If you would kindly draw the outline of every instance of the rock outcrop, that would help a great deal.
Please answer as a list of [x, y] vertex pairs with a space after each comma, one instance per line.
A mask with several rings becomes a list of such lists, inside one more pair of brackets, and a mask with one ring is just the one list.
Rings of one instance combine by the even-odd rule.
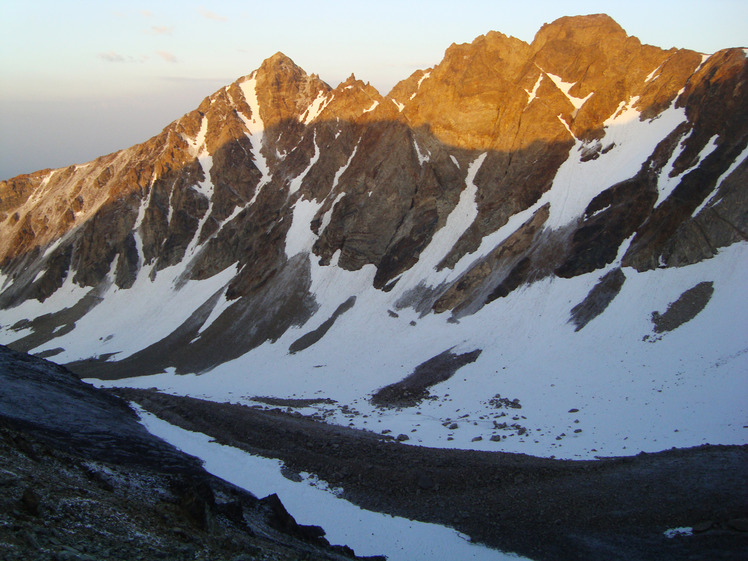
[[3, 560], [168, 558], [185, 560], [205, 556], [239, 560], [248, 558], [343, 560], [357, 558], [346, 546], [329, 546], [320, 527], [298, 525], [275, 494], [260, 500], [251, 494], [205, 472], [198, 461], [147, 432], [125, 401], [81, 382], [70, 372], [52, 363], [0, 347], [0, 456], [2, 460], [2, 480], [0, 550]]

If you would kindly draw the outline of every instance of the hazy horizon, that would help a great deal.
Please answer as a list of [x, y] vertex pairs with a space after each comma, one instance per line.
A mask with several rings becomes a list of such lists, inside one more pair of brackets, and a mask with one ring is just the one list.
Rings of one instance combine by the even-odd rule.
[[711, 53], [723, 48], [748, 46], [748, 2], [734, 0], [645, 2], [634, 0], [625, 3], [581, 0], [562, 2], [539, 1], [517, 5], [514, 1], [467, 0], [458, 5], [447, 1], [392, 1], [346, 3], [321, 0], [313, 4], [287, 0], [268, 5], [257, 2], [213, 2], [208, 6], [192, 1], [73, 3], [32, 0], [22, 3], [0, 3], [0, 65], [5, 79], [0, 83], [0, 180], [42, 169], [81, 163], [151, 138], [176, 119], [197, 107], [203, 98], [258, 67], [264, 59], [281, 50], [309, 73], [316, 73], [334, 87], [352, 73], [384, 94], [414, 71], [437, 64], [451, 43], [462, 43], [493, 30], [530, 42], [541, 26], [565, 15], [606, 13], [643, 42], [665, 48], [676, 47]]

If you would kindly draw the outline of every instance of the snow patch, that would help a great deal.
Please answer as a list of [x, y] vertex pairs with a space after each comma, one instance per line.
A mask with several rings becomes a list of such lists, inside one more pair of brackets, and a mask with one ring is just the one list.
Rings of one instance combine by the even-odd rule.
[[685, 537], [693, 535], [693, 527], [678, 527], [676, 528], [668, 529], [663, 533], [665, 537], [670, 539], [683, 536]]
[[570, 89], [577, 83], [570, 82], [566, 82], [560, 77], [550, 73], [544, 72], [564, 94], [574, 106], [575, 110], [579, 110], [586, 101], [592, 96], [594, 92], [590, 92], [586, 97], [582, 98], [574, 96], [569, 93]]
[[223, 289], [221, 295], [203, 324], [198, 331], [197, 336], [190, 343], [196, 341], [206, 329], [208, 329], [223, 313], [227, 309], [236, 301], [226, 299], [226, 293], [228, 289], [228, 283]]
[[714, 135], [704, 147], [698, 155], [694, 164], [677, 176], [669, 177], [675, 161], [684, 148], [685, 142], [685, 138], [679, 145], [680, 150], [674, 150], [673, 154], [666, 165], [663, 169], [658, 180], [658, 198], [654, 208], [659, 206], [663, 201], [667, 199], [679, 183], [684, 174], [697, 167], [701, 162], [705, 158], [715, 150], [718, 145], [717, 143], [718, 135]]
[[645, 78], [644, 83], [646, 84], [658, 78], [663, 65], [662, 64], [657, 67]]
[[195, 138], [191, 140], [188, 139], [188, 150], [191, 156], [196, 157], [204, 150], [206, 137], [208, 128], [208, 120], [207, 116], [203, 116], [201, 122], [201, 126]]
[[[416, 152], [417, 157], [421, 166], [430, 160], [430, 153], [426, 150], [425, 153], [422, 153], [415, 138], [413, 138], [413, 145]], [[453, 160], [456, 164], [456, 158], [455, 160], [453, 156]]]
[[434, 559], [454, 559], [484, 561], [519, 560], [523, 558], [471, 543], [464, 535], [450, 528], [364, 510], [339, 497], [341, 491], [314, 477], [302, 477], [302, 482], [293, 482], [282, 475], [283, 461], [263, 458], [232, 447], [223, 445], [204, 434], [185, 430], [168, 423], [134, 405], [142, 423], [149, 432], [167, 441], [181, 450], [202, 460], [207, 471], [260, 497], [276, 493], [291, 515], [302, 525], [314, 524], [324, 528], [327, 538], [331, 543], [348, 545], [360, 556], [385, 555], [391, 561], [430, 561]]
[[476, 197], [478, 188], [473, 182], [488, 153], [484, 153], [473, 160], [468, 167], [465, 182], [465, 188], [461, 193], [458, 203], [449, 215], [443, 227], [435, 233], [431, 241], [421, 254], [416, 264], [403, 274], [397, 285], [397, 293], [401, 294], [408, 289], [414, 287], [418, 284], [424, 282], [434, 286], [441, 280], [436, 275], [436, 267], [470, 226], [478, 215]]
[[336, 206], [341, 199], [345, 196], [346, 192], [339, 192], [330, 207], [325, 213], [322, 218], [319, 230], [320, 236], [325, 230], [331, 221], [333, 212]]
[[412, 100], [417, 94], [424, 80], [426, 80], [431, 75], [431, 71], [426, 71], [428, 72], [424, 72], [424, 73], [418, 81], [416, 87], [416, 91], [410, 96], [409, 100]]
[[421, 86], [424, 80], [426, 80], [431, 75], [431, 71], [426, 71], [428, 72], [424, 72], [424, 73], [417, 83], [416, 89], [420, 89]]
[[[155, 171], [148, 188], [148, 195], [145, 199], [141, 199], [135, 223], [133, 227], [133, 233], [136, 250], [138, 257], [138, 269], [141, 270], [144, 264], [143, 241], [141, 230], [142, 223], [144, 219], [146, 211], [150, 206], [153, 194], [153, 188], [156, 178]], [[169, 210], [171, 213], [172, 207], [170, 203]]]
[[45, 251], [41, 258], [42, 260], [46, 259], [60, 246], [62, 242], [65, 238], [65, 236], [64, 236], [60, 238], [59, 238], [52, 243]]
[[660, 203], [665, 200], [675, 188], [680, 181], [682, 174], [671, 177], [675, 162], [685, 148], [686, 142], [692, 131], [690, 131], [686, 137], [681, 140], [678, 145], [673, 151], [668, 161], [659, 173], [657, 186], [658, 190], [658, 199], [655, 206], [659, 206]]
[[405, 105], [392, 98], [391, 97], [391, 101], [395, 104], [398, 109], [399, 113], [400, 112], [404, 111]]
[[[212, 214], [214, 186], [211, 179], [211, 171], [213, 164], [212, 156], [208, 154], [207, 150], [203, 150], [198, 157], [198, 161], [203, 171], [204, 176], [204, 180], [191, 187], [203, 196], [209, 201], [208, 208], [200, 219], [194, 235], [192, 239], [185, 250], [183, 261], [185, 263], [189, 262], [196, 252], [197, 248], [204, 226]], [[173, 206], [170, 202], [174, 192], [175, 179], [170, 197], [169, 216], [169, 224], [171, 220]]]
[[562, 114], [557, 114], [557, 119], [563, 124], [570, 136], [576, 140], [575, 136], [571, 130], [569, 125], [568, 124], [564, 119]]
[[547, 225], [552, 228], [560, 228], [580, 216], [593, 198], [606, 189], [637, 174], [642, 165], [653, 152], [658, 143], [683, 122], [687, 119], [683, 108], [669, 107], [655, 119], [644, 121], [639, 120], [640, 113], [633, 107], [639, 99], [635, 97], [619, 106], [612, 116], [604, 122], [605, 142], [616, 145], [614, 149], [593, 160], [582, 161], [585, 144], [578, 139], [570, 152], [570, 157], [559, 167], [550, 190], [541, 197], [542, 203], [551, 202], [550, 214]]
[[241, 118], [247, 130], [247, 135], [251, 144], [254, 161], [262, 176], [255, 193], [252, 202], [254, 202], [262, 187], [271, 180], [272, 175], [265, 157], [262, 153], [264, 138], [264, 124], [260, 116], [260, 111], [259, 102], [256, 91], [256, 80], [254, 73], [239, 85], [250, 108], [251, 117], [247, 118], [241, 111], [237, 111], [237, 115]]
[[441, 282], [451, 282], [457, 279], [469, 269], [476, 261], [489, 253], [515, 232], [537, 212], [547, 201], [541, 199], [528, 208], [511, 216], [505, 225], [482, 239], [478, 249], [471, 253], [463, 256], [455, 265], [451, 271], [445, 271], [445, 275]]
[[345, 171], [347, 170], [356, 154], [360, 143], [360, 138], [353, 150], [351, 154], [346, 162], [335, 174], [331, 190], [332, 191], [337, 187], [339, 180]]
[[375, 100], [369, 108], [364, 110], [363, 113], [367, 113], [372, 111], [379, 105], [379, 101], [377, 101]]
[[639, 99], [639, 96], [634, 96], [633, 98], [621, 101], [611, 117], [608, 118], [604, 123], [604, 127], [613, 126], [611, 125], [629, 122], [639, 118], [640, 112], [634, 108]]
[[716, 204], [715, 196], [718, 190], [723, 181], [733, 173], [748, 157], [748, 148], [747, 146], [726, 171], [717, 179], [713, 192], [693, 211], [692, 216], [693, 218], [697, 215], [708, 205]]
[[43, 302], [35, 299], [26, 300], [19, 305], [11, 308], [0, 310], [2, 321], [0, 321], [0, 334], [3, 338], [3, 344], [8, 344], [26, 335], [29, 331], [15, 331], [10, 327], [19, 322], [33, 319], [46, 314], [53, 314], [72, 307], [83, 299], [92, 288], [79, 286], [72, 281], [74, 275], [69, 273], [66, 277], [61, 287]]
[[287, 234], [285, 244], [285, 250], [286, 254], [289, 259], [295, 255], [302, 252], [306, 252], [310, 253], [313, 245], [317, 238], [309, 226], [322, 204], [321, 202], [299, 199], [294, 206], [291, 226]]
[[541, 73], [533, 87], [532, 91], [525, 90], [528, 95], [527, 105], [529, 105], [536, 97], [537, 92], [543, 78], [543, 73]]
[[[36, 348], [34, 353], [61, 347], [66, 351], [54, 356], [56, 361], [63, 363], [106, 354], [114, 354], [118, 360], [129, 356], [172, 333], [190, 317], [197, 309], [217, 292], [225, 289], [237, 272], [236, 266], [232, 266], [208, 279], [187, 281], [178, 291], [175, 287], [184, 272], [186, 258], [180, 264], [161, 270], [152, 281], [145, 270], [140, 273], [130, 289], [122, 289], [112, 286], [101, 296], [102, 300], [84, 316], [76, 321], [74, 329]], [[92, 289], [79, 287], [69, 280], [43, 304], [43, 314], [71, 307]], [[30, 318], [40, 315], [31, 300], [19, 306], [18, 312]]]
[[[331, 222], [333, 212], [337, 203], [347, 194], [344, 192], [340, 192], [336, 196], [329, 209], [326, 211], [321, 220], [319, 230], [320, 236]], [[343, 173], [347, 170], [356, 154], [361, 139], [359, 139], [347, 162], [336, 172], [331, 189], [331, 194], [335, 190]]]
[[[204, 180], [195, 185], [191, 188], [210, 201], [212, 198], [214, 190], [213, 184], [210, 178], [210, 172], [213, 165], [212, 156], [209, 155], [207, 151], [202, 151], [197, 158], [204, 175]], [[170, 209], [173, 207], [170, 204]]]
[[311, 169], [317, 162], [320, 156], [320, 151], [316, 139], [316, 129], [314, 129], [313, 142], [315, 151], [306, 168], [296, 177], [289, 183], [289, 195], [296, 193], [300, 188], [304, 179]]
[[301, 120], [304, 125], [310, 125], [332, 100], [334, 96], [328, 98], [326, 93], [324, 91], [320, 91], [317, 96], [301, 116]]

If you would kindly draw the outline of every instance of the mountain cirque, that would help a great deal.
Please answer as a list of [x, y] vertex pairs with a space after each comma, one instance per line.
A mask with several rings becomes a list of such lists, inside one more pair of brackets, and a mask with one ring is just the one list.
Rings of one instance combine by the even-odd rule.
[[[372, 380], [368, 393], [403, 379], [418, 366], [460, 344], [459, 354], [485, 347], [456, 325], [499, 300], [514, 301], [525, 288], [556, 279], [582, 279], [586, 296], [573, 288], [565, 318], [580, 331], [606, 313], [639, 274], [700, 264], [746, 238], [748, 219], [746, 192], [748, 125], [748, 66], [744, 49], [727, 49], [710, 56], [642, 44], [605, 15], [564, 18], [542, 27], [531, 44], [494, 32], [448, 49], [441, 64], [415, 72], [385, 96], [352, 76], [334, 89], [278, 52], [249, 75], [216, 92], [149, 141], [84, 164], [22, 176], [0, 183], [0, 317], [4, 342], [68, 364], [80, 374], [111, 379], [164, 372], [201, 373], [246, 356], [265, 344], [282, 341], [283, 355], [310, 356], [332, 337], [349, 347], [341, 324], [370, 323], [372, 315], [394, 318], [392, 336], [430, 316], [452, 324], [453, 342], [439, 348], [414, 347], [398, 379]], [[660, 312], [703, 278], [645, 311]], [[485, 351], [474, 365], [494, 361]]]
[[[748, 311], [744, 280], [748, 270], [748, 66], [745, 49], [725, 49], [712, 55], [643, 45], [605, 15], [564, 18], [542, 27], [531, 44], [494, 32], [448, 49], [439, 65], [413, 73], [385, 96], [353, 76], [334, 89], [278, 52], [252, 73], [219, 90], [147, 142], [83, 164], [21, 176], [0, 183], [0, 340], [15, 349], [53, 358], [103, 386], [122, 386], [143, 400], [197, 405], [190, 397], [225, 403], [229, 419], [245, 406], [268, 409], [280, 404], [293, 420], [298, 415], [398, 437], [417, 462], [417, 445], [519, 453], [567, 459], [591, 459], [698, 446], [744, 444]], [[711, 448], [685, 453], [696, 466], [714, 467]], [[662, 516], [647, 530], [661, 536], [670, 517]], [[137, 389], [156, 388], [173, 396], [161, 398]], [[738, 458], [743, 448], [728, 445], [725, 455]], [[693, 541], [715, 544], [719, 535]], [[703, 504], [697, 518], [710, 515]]]
[[[455, 323], [542, 280], [583, 278], [593, 272], [605, 283], [615, 279], [615, 291], [587, 283], [587, 297], [575, 294], [566, 318], [580, 330], [599, 317], [636, 273], [691, 265], [713, 258], [721, 249], [746, 240], [748, 220], [746, 145], [748, 141], [748, 66], [744, 49], [726, 49], [708, 57], [691, 51], [644, 46], [606, 15], [563, 18], [541, 28], [531, 45], [496, 32], [448, 48], [442, 63], [404, 79], [385, 97], [353, 76], [334, 89], [278, 52], [249, 75], [216, 92], [149, 141], [81, 165], [20, 176], [0, 183], [0, 302], [3, 339], [17, 349], [56, 358], [83, 374], [112, 379], [163, 372], [200, 373], [241, 357], [264, 344], [292, 336], [285, 349], [302, 356], [365, 306], [368, 288], [386, 296], [376, 313], [416, 321], [434, 314]], [[416, 358], [413, 367], [449, 350], [449, 346]], [[126, 293], [148, 304], [127, 306]]]

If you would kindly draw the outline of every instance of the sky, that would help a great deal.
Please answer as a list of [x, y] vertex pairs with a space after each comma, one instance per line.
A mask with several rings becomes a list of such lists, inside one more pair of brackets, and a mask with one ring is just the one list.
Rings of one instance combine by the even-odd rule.
[[203, 98], [257, 68], [263, 60], [279, 50], [334, 87], [352, 73], [375, 86], [383, 94], [414, 71], [437, 64], [451, 43], [465, 43], [493, 29], [529, 42], [541, 26], [562, 16], [605, 12], [641, 41], [665, 48], [678, 47], [709, 53], [728, 47], [748, 46], [748, 0], [632, 0], [622, 1], [554, 0], [450, 0], [307, 1], [293, 0], [256, 1], [128, 0], [0, 0], [0, 180], [41, 169], [81, 163], [146, 140], [160, 132], [166, 125], [197, 107]]

